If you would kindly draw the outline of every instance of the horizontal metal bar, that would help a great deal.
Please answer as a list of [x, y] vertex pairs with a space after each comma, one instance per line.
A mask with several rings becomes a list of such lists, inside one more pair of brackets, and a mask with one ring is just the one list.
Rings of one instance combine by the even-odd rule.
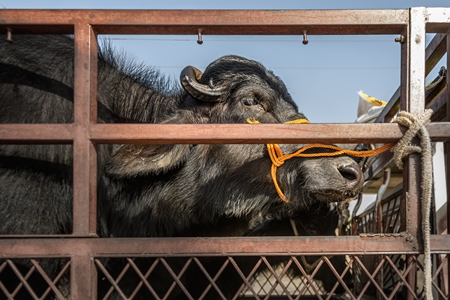
[[66, 144], [72, 143], [74, 136], [74, 124], [0, 124], [0, 143], [9, 143], [28, 144], [43, 143]]
[[[159, 144], [180, 143], [211, 143], [215, 144], [236, 143], [380, 143], [397, 142], [402, 136], [406, 129], [396, 124], [391, 123], [371, 124], [352, 124], [260, 124], [256, 125], [244, 124], [92, 124], [90, 128], [90, 140], [99, 143], [155, 143]], [[1, 124], [0, 129], [0, 143], [32, 144], [37, 143], [70, 143], [73, 138], [74, 125], [70, 124]], [[433, 141], [450, 139], [450, 122], [430, 123], [427, 128]]]
[[[404, 236], [396, 237], [367, 237], [349, 236], [335, 237], [318, 236], [314, 237], [247, 237], [213, 238], [116, 238], [112, 239], [102, 238], [61, 238], [35, 239], [31, 238], [15, 239], [0, 239], [0, 257], [6, 258], [17, 257], [41, 257], [45, 256], [64, 257], [89, 253], [94, 256], [208, 256], [231, 255], [303, 255], [374, 254], [392, 254], [401, 253], [418, 254], [421, 249], [415, 239], [411, 240]], [[450, 253], [450, 235], [431, 235], [431, 248], [433, 253]]]
[[431, 7], [426, 9], [426, 28], [427, 32], [443, 33], [447, 33], [450, 28], [450, 8], [446, 7]]
[[[270, 35], [301, 34], [307, 25], [308, 34], [399, 34], [407, 26], [409, 15], [407, 9], [389, 10], [9, 10], [0, 10], [1, 28], [6, 31], [6, 24], [16, 33], [32, 32], [37, 33], [44, 33], [49, 30], [53, 33], [73, 33], [73, 27], [69, 26], [81, 21], [94, 26], [96, 32], [100, 34], [196, 34], [199, 27], [203, 28], [203, 33], [212, 35], [221, 34], [233, 35], [240, 34], [261, 34]], [[59, 28], [61, 32], [55, 32]], [[48, 25], [59, 25], [53, 27]]]
[[134, 143], [151, 142], [164, 144], [169, 143], [215, 143], [219, 144], [226, 143], [324, 143], [333, 142], [337, 143], [374, 142], [394, 142], [401, 138], [403, 129], [396, 124], [314, 124], [300, 125], [278, 124], [260, 124], [256, 125], [238, 124], [191, 124], [177, 125], [173, 124], [135, 125], [98, 124], [92, 127], [92, 139], [99, 143]]

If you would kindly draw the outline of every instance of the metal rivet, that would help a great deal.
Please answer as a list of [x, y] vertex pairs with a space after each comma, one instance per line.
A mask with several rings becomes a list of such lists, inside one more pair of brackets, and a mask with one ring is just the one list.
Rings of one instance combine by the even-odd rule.
[[302, 43], [305, 45], [307, 45], [309, 41], [308, 42], [307, 35], [307, 30], [304, 30], [303, 33], [303, 39]]
[[202, 33], [203, 29], [199, 28], [198, 31], [198, 38], [197, 42], [199, 45], [203, 44], [202, 35]]
[[6, 40], [8, 43], [12, 43], [13, 42], [12, 37], [12, 32], [11, 28], [8, 27], [7, 30], [7, 35]]
[[405, 42], [405, 38], [402, 34], [400, 37], [395, 38], [395, 42], [398, 42], [402, 44]]

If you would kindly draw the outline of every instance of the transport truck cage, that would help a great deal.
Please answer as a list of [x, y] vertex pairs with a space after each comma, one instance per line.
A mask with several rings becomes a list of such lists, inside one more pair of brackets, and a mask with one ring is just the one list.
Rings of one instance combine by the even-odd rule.
[[[8, 291], [0, 281], [0, 292], [8, 298], [14, 298], [20, 290], [27, 290], [31, 299], [57, 298], [86, 299], [108, 299], [113, 293], [124, 299], [134, 299], [143, 290], [148, 290], [155, 298], [168, 299], [177, 291], [180, 298], [194, 299], [183, 283], [183, 274], [191, 268], [196, 268], [207, 283], [201, 297], [213, 290], [219, 299], [228, 297], [215, 281], [231, 269], [234, 277], [242, 281], [242, 286], [231, 299], [339, 299], [344, 294], [347, 299], [423, 299], [423, 243], [421, 228], [421, 162], [418, 154], [408, 155], [402, 172], [393, 168], [392, 153], [388, 152], [366, 162], [365, 174], [367, 179], [366, 189], [378, 185], [388, 167], [401, 182], [395, 187], [390, 187], [383, 200], [360, 215], [353, 216], [351, 229], [340, 236], [152, 238], [98, 238], [96, 225], [97, 154], [95, 145], [119, 143], [153, 143], [157, 144], [184, 143], [358, 143], [371, 144], [396, 143], [406, 130], [391, 121], [400, 109], [419, 115], [428, 107], [434, 111], [427, 129], [433, 142], [443, 142], [446, 168], [447, 204], [450, 168], [449, 164], [450, 134], [449, 77], [444, 77], [431, 93], [426, 92], [425, 78], [450, 48], [450, 8], [419, 8], [392, 10], [136, 10], [0, 10], [0, 32], [10, 43], [17, 34], [69, 34], [75, 37], [74, 122], [69, 124], [0, 124], [0, 144], [71, 144], [73, 148], [73, 233], [69, 235], [20, 236], [4, 235], [0, 237], [0, 272], [8, 271], [17, 276], [18, 286]], [[303, 35], [362, 35], [389, 34], [396, 35], [401, 48], [401, 84], [374, 124], [311, 124], [307, 125], [263, 124], [251, 127], [247, 124], [184, 125], [136, 124], [97, 124], [97, 38], [98, 34], [263, 35], [297, 35], [301, 41]], [[446, 204], [438, 213], [432, 212], [431, 254], [432, 258], [432, 291], [435, 299], [449, 299], [449, 270], [450, 238], [447, 231], [450, 215]], [[326, 267], [337, 280], [331, 291], [326, 292], [314, 278]], [[152, 287], [152, 272], [163, 274], [171, 284], [163, 294], [158, 294]], [[46, 259], [59, 260], [63, 266], [55, 278], [48, 277], [40, 263]], [[32, 276], [40, 276], [47, 286], [42, 294], [33, 291], [27, 281]], [[118, 274], [108, 274], [106, 257], [123, 262], [123, 271]], [[255, 267], [249, 275], [239, 269], [239, 260], [254, 259]], [[31, 266], [27, 273], [20, 273], [14, 264], [17, 259], [29, 260]], [[224, 262], [211, 274], [207, 274], [207, 266], [212, 258]], [[346, 260], [346, 267], [337, 271], [330, 257], [341, 257]], [[285, 256], [287, 263], [278, 268], [271, 268], [271, 258]], [[139, 284], [126, 288], [126, 276], [139, 277]], [[256, 268], [266, 264], [269, 270], [255, 277]], [[70, 280], [70, 291], [60, 290], [62, 280]], [[316, 262], [309, 271], [302, 262], [306, 258]], [[303, 276], [291, 277], [289, 268], [296, 268]], [[99, 285], [107, 286], [105, 293], [96, 294]], [[434, 34], [432, 41], [426, 45], [426, 34]], [[175, 260], [184, 262], [174, 267]], [[345, 276], [352, 276], [351, 285]]]

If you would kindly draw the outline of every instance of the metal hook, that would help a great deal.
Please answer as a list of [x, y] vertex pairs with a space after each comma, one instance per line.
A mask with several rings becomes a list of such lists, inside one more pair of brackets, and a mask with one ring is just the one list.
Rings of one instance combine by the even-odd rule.
[[8, 27], [7, 30], [7, 35], [6, 40], [8, 43], [12, 43], [13, 42], [12, 37], [12, 32], [11, 28]]
[[307, 32], [306, 28], [303, 32], [303, 39], [302, 43], [305, 45], [307, 45], [309, 41], [308, 41], [307, 36]]
[[203, 28], [202, 30], [202, 28], [198, 28], [198, 38], [197, 42], [199, 45], [203, 44], [202, 35]]

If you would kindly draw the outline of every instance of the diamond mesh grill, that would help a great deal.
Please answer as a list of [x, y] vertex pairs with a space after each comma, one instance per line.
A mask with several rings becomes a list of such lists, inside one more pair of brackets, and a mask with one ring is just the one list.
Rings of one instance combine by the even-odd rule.
[[[30, 259], [12, 260], [8, 259], [0, 261], [0, 299], [6, 299], [66, 299], [70, 293], [70, 263], [69, 259], [47, 259]], [[51, 260], [57, 260], [57, 265], [61, 267], [57, 270], [51, 269], [48, 266]]]
[[[366, 297], [379, 295], [383, 299], [401, 299], [408, 291], [414, 294], [414, 299], [423, 299], [420, 277], [422, 268], [421, 256], [391, 255], [359, 255], [357, 256], [320, 256], [308, 256], [303, 258], [296, 256], [251, 256], [136, 258], [112, 259], [107, 262], [96, 258], [95, 263], [99, 273], [99, 299], [109, 299], [113, 296], [123, 299], [217, 299], [264, 299], [271, 297], [286, 299], [297, 299], [314, 296], [318, 299], [338, 299], [343, 296], [349, 299], [362, 299]], [[437, 294], [443, 299], [447, 299], [448, 292], [443, 281], [447, 276], [445, 272], [449, 255], [434, 255], [434, 259], [439, 261], [433, 276], [433, 286]], [[304, 259], [317, 262], [314, 268], [309, 271], [304, 264]], [[409, 274], [417, 271], [416, 281], [412, 283], [407, 280]], [[110, 270], [107, 265], [120, 265], [122, 269]]]

